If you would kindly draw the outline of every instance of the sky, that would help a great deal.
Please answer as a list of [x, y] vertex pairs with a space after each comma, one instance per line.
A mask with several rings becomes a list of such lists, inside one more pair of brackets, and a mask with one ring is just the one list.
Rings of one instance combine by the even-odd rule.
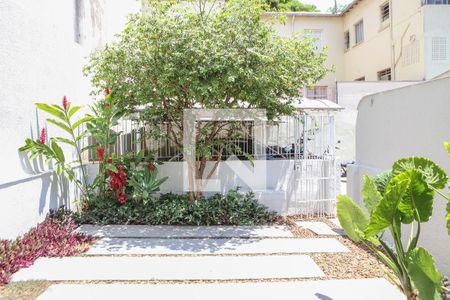
[[[313, 4], [317, 6], [320, 11], [325, 12], [326, 12], [328, 8], [334, 6], [334, 0], [301, 0], [300, 2], [307, 4]], [[347, 4], [353, 1], [351, 0], [337, 0], [338, 4]]]

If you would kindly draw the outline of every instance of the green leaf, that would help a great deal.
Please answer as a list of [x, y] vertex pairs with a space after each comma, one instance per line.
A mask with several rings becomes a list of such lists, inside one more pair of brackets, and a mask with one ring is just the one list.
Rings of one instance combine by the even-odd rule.
[[[408, 188], [401, 201], [398, 207], [402, 217], [401, 222], [408, 224], [415, 220], [419, 222], [427, 222], [430, 218], [432, 214], [434, 192], [428, 185], [422, 173], [416, 169], [410, 169], [396, 176], [397, 179], [405, 179], [410, 181]], [[414, 212], [417, 211], [417, 214]]]
[[389, 181], [392, 179], [393, 175], [391, 170], [388, 170], [376, 175], [376, 176], [373, 177], [373, 180], [376, 185], [378, 190], [381, 195], [384, 195], [386, 187]]
[[109, 164], [109, 163], [105, 165], [105, 169], [108, 170], [112, 171], [116, 173], [118, 173], [118, 170], [116, 166], [112, 164]]
[[62, 150], [57, 143], [53, 140], [51, 142], [51, 147], [54, 152], [56, 157], [55, 158], [62, 163], [66, 162], [65, 161], [65, 157], [64, 154]]
[[401, 159], [394, 163], [393, 168], [393, 172], [394, 176], [395, 176], [407, 170], [412, 169], [416, 169], [420, 171], [424, 176], [428, 184], [433, 187], [437, 189], [443, 189], [447, 183], [448, 179], [446, 173], [442, 168], [432, 161], [426, 158], [420, 157], [411, 157], [407, 158]]
[[371, 215], [373, 211], [378, 204], [381, 200], [382, 196], [379, 191], [378, 192], [377, 186], [374, 181], [367, 176], [364, 176], [364, 181], [362, 189], [362, 195], [365, 205], [365, 206], [369, 213]]
[[90, 121], [93, 118], [89, 116], [87, 116], [75, 122], [72, 126], [72, 130], [74, 130], [80, 126], [81, 125], [85, 123]]
[[440, 290], [442, 283], [443, 277], [441, 273], [436, 269], [435, 262], [432, 256], [423, 248], [417, 248], [408, 253], [408, 272], [414, 285], [418, 291], [420, 299], [432, 300], [438, 300], [442, 299], [441, 297]]
[[53, 124], [67, 132], [67, 133], [72, 134], [72, 132], [70, 128], [65, 124], [59, 121], [52, 119], [48, 118], [47, 120], [48, 122]]
[[68, 115], [69, 119], [70, 118], [82, 107], [78, 106], [73, 106], [75, 107], [70, 108]]
[[347, 236], [353, 241], [358, 242], [364, 240], [364, 232], [369, 222], [368, 218], [360, 207], [351, 199], [345, 195], [339, 195], [337, 203], [337, 214], [339, 221]]
[[447, 202], [446, 210], [447, 212], [446, 217], [447, 223], [448, 235], [450, 235], [450, 201]]
[[38, 108], [38, 109], [42, 110], [64, 121], [66, 120], [66, 118], [63, 112], [60, 110], [50, 105], [43, 103], [37, 103], [35, 104]]
[[52, 138], [52, 140], [56, 140], [54, 141], [59, 142], [71, 145], [71, 146], [76, 147], [75, 143], [71, 140], [66, 138], [58, 137], [54, 137], [56, 138]]
[[449, 157], [450, 157], [450, 142], [445, 141], [444, 144], [444, 146], [446, 150]]
[[365, 233], [367, 237], [371, 237], [376, 235], [384, 229], [390, 226], [393, 222], [394, 218], [398, 213], [398, 206], [403, 197], [403, 196], [407, 189], [409, 184], [409, 179], [398, 179], [395, 176], [389, 183], [386, 188], [386, 192], [382, 199], [376, 207], [372, 214], [369, 224], [366, 229]]

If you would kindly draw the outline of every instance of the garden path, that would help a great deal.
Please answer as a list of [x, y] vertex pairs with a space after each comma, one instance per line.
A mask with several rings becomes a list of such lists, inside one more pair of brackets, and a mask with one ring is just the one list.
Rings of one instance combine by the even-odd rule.
[[98, 241], [84, 256], [61, 258], [39, 258], [34, 265], [15, 273], [11, 281], [38, 280], [49, 280], [55, 283], [38, 298], [42, 300], [54, 299], [122, 299], [126, 298], [139, 299], [194, 299], [198, 300], [245, 299], [271, 300], [286, 297], [301, 299], [328, 300], [333, 299], [404, 299], [403, 295], [386, 280], [381, 278], [337, 280], [328, 280], [324, 272], [310, 256], [315, 253], [348, 253], [350, 250], [331, 234], [336, 232], [323, 223], [313, 225], [328, 234], [317, 238], [294, 238], [289, 228], [282, 226], [238, 226], [234, 227], [220, 226], [201, 227], [155, 226], [107, 226], [103, 227], [83, 226], [78, 230], [99, 237]]

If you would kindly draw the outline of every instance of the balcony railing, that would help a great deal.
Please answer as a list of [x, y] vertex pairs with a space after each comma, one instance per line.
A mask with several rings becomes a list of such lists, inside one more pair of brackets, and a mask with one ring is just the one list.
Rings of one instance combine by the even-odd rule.
[[450, 0], [422, 0], [422, 5], [444, 5], [446, 4], [450, 5]]

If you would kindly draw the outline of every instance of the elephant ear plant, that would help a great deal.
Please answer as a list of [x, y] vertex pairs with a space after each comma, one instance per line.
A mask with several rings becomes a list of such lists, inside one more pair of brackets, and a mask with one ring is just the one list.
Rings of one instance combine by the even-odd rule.
[[[444, 188], [448, 180], [447, 176], [441, 167], [426, 158], [415, 157], [401, 159], [393, 164], [392, 171], [383, 173], [373, 179], [365, 176], [362, 191], [362, 197], [368, 213], [367, 215], [355, 202], [345, 195], [338, 195], [337, 209], [339, 221], [348, 237], [354, 241], [363, 243], [392, 270], [396, 277], [391, 276], [393, 280], [409, 299], [416, 299], [417, 295], [421, 300], [441, 299], [441, 293], [447, 290], [443, 285], [443, 276], [436, 268], [434, 259], [426, 249], [417, 246], [421, 231], [421, 224], [427, 222], [431, 217], [435, 192]], [[411, 235], [406, 246], [402, 241], [402, 225], [410, 225]], [[383, 237], [386, 230], [388, 230], [393, 240], [393, 248], [388, 244]]]

